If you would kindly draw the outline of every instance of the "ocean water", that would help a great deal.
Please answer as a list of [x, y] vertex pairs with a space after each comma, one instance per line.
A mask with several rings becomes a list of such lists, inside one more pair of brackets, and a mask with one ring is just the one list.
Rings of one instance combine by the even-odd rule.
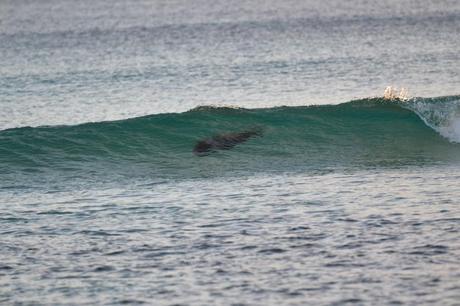
[[[107, 305], [130, 304], [167, 305], [427, 305], [460, 305], [460, 75], [460, 2], [456, 1], [271, 1], [124, 1], [118, 0], [44, 1], [0, 1], [0, 305]], [[383, 99], [383, 90], [390, 85], [410, 89], [408, 99]], [[210, 146], [206, 152], [196, 152], [200, 140]]]

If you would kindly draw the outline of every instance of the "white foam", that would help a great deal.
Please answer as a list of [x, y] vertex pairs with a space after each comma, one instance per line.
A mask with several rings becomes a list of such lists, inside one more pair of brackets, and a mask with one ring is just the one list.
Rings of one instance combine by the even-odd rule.
[[451, 142], [460, 143], [460, 98], [447, 100], [431, 99], [415, 98], [407, 101], [407, 104], [425, 123]]
[[460, 118], [458, 117], [457, 117], [452, 120], [451, 121], [449, 125], [441, 127], [439, 129], [440, 134], [452, 141], [455, 142], [460, 143]]
[[403, 87], [398, 91], [398, 88], [396, 87], [391, 86], [387, 86], [384, 92], [384, 99], [391, 100], [409, 101], [409, 94], [407, 89]]

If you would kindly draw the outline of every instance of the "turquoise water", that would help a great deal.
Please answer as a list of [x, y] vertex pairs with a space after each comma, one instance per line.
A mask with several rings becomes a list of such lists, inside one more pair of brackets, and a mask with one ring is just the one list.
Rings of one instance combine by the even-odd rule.
[[[459, 70], [460, 10], [458, 1], [381, 1], [371, 4], [360, 1], [233, 1], [127, 1], [6, 1], [0, 4], [0, 305], [107, 305], [130, 304], [167, 305], [390, 305], [457, 305], [460, 298], [460, 210], [459, 206], [460, 134]], [[387, 85], [409, 88], [409, 99], [383, 99], [382, 94]], [[194, 149], [199, 142], [210, 144], [210, 150], [199, 155]]]
[[[417, 98], [407, 102], [389, 101], [379, 98], [359, 100], [337, 105], [330, 105], [255, 109], [200, 107], [184, 113], [162, 114], [116, 121], [83, 124], [75, 126], [28, 127], [5, 130], [0, 133], [1, 148], [0, 155], [4, 176], [9, 178], [2, 187], [13, 188], [17, 185], [23, 188], [34, 188], [45, 183], [57, 185], [71, 185], [73, 181], [102, 181], [112, 183], [134, 179], [160, 180], [227, 177], [262, 173], [299, 172], [312, 173], [359, 169], [388, 168], [412, 165], [455, 164], [460, 161], [459, 154], [460, 146], [454, 142], [460, 138], [455, 129], [456, 117], [451, 118], [453, 111], [457, 109], [460, 100], [458, 96], [430, 99]], [[200, 159], [191, 152], [198, 141], [229, 133], [241, 133], [256, 128], [260, 130], [260, 135], [225, 151], [216, 149]]]

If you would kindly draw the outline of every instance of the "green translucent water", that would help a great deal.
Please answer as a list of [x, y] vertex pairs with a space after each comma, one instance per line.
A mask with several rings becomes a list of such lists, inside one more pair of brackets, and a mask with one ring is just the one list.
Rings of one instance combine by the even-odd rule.
[[[360, 169], [425, 165], [443, 163], [455, 163], [459, 161], [460, 146], [436, 132], [442, 122], [435, 122], [425, 110], [425, 117], [420, 117], [409, 107], [420, 105], [420, 99], [409, 102], [388, 101], [376, 98], [353, 101], [345, 104], [301, 107], [283, 107], [264, 109], [241, 109], [201, 107], [184, 113], [155, 115], [119, 121], [91, 123], [74, 126], [62, 126], [12, 129], [0, 132], [0, 157], [4, 172], [14, 179], [7, 185], [19, 184], [25, 174], [32, 182], [35, 176], [42, 180], [45, 175], [55, 180], [78, 176], [83, 177], [87, 176], [110, 181], [110, 176], [117, 180], [120, 176], [131, 177], [149, 176], [161, 179], [188, 179], [196, 177], [219, 177], [263, 172], [306, 171], [328, 171], [340, 169]], [[262, 136], [252, 138], [228, 150], [216, 150], [200, 158], [192, 153], [195, 143], [202, 139], [231, 132], [236, 133], [256, 128], [262, 131]], [[441, 110], [456, 97], [427, 100], [425, 104]], [[434, 124], [430, 128], [423, 120], [430, 120]], [[15, 182], [15, 176], [21, 178]]]

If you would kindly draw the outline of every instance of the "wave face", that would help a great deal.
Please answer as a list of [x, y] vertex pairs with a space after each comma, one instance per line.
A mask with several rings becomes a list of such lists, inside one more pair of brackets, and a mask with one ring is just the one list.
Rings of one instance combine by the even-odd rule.
[[[233, 175], [263, 171], [329, 171], [339, 169], [386, 167], [395, 167], [459, 161], [460, 153], [460, 135], [459, 96], [436, 98], [416, 98], [406, 102], [389, 101], [378, 98], [357, 100], [337, 105], [294, 107], [281, 107], [265, 109], [244, 109], [200, 107], [184, 113], [154, 115], [118, 121], [91, 123], [74, 126], [61, 126], [9, 129], [0, 132], [0, 164], [4, 181], [25, 182], [32, 179], [42, 181], [57, 181], [94, 178], [98, 180], [116, 180], [123, 177], [147, 177], [163, 179], [173, 179]], [[202, 157], [194, 155], [192, 151], [197, 141], [221, 134], [245, 131], [254, 127], [263, 130], [263, 136], [252, 138], [227, 150], [219, 150]]]

